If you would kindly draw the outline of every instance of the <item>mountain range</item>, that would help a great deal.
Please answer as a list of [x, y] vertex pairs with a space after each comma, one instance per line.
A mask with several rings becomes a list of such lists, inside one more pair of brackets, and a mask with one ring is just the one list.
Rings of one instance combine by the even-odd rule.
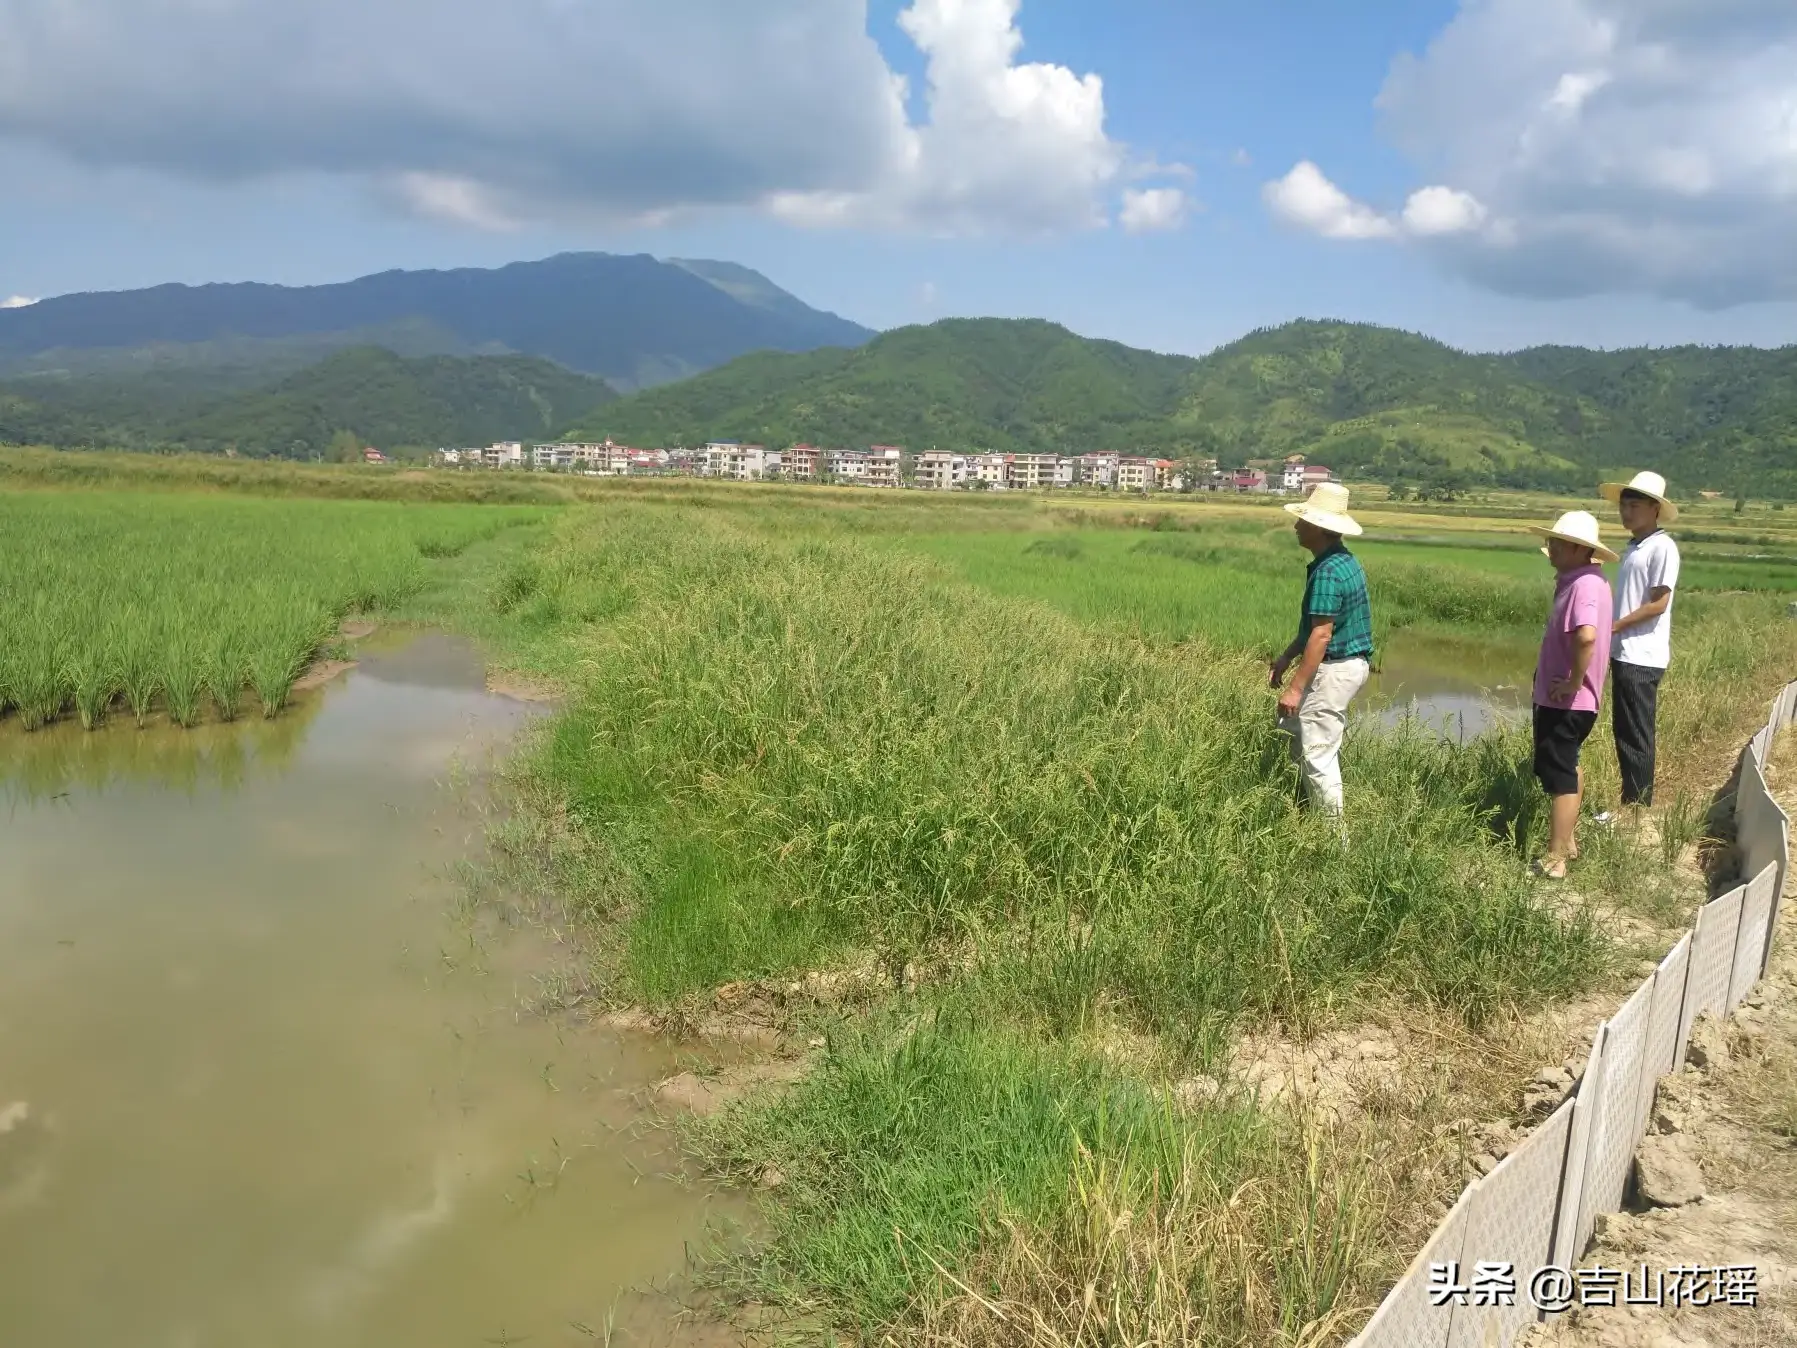
[[378, 345], [405, 356], [522, 354], [542, 357], [628, 390], [684, 377], [755, 350], [806, 351], [824, 345], [856, 345], [874, 335], [866, 328], [806, 305], [753, 270], [725, 262], [577, 253], [488, 270], [390, 271], [338, 284], [298, 287], [258, 284], [163, 285], [145, 290], [67, 295], [0, 312], [0, 377], [175, 372], [238, 385], [290, 372], [345, 347]]
[[1201, 358], [1161, 354], [1083, 337], [1043, 320], [954, 319], [877, 334], [807, 306], [757, 273], [728, 263], [577, 254], [490, 271], [388, 273], [333, 287], [214, 286], [75, 296], [0, 313], [0, 442], [194, 449], [311, 457], [344, 433], [387, 450], [516, 438], [605, 438], [652, 447], [720, 439], [1067, 453], [1109, 449], [1242, 462], [1300, 452], [1347, 475], [1436, 485], [1572, 486], [1621, 467], [1656, 467], [1679, 485], [1797, 498], [1797, 348], [1682, 348], [1599, 351], [1553, 346], [1495, 355], [1465, 353], [1423, 336], [1365, 324], [1305, 320], [1254, 332]]
[[705, 374], [604, 405], [570, 429], [576, 436], [655, 444], [734, 438], [779, 445], [797, 441], [1063, 453], [1102, 449], [1213, 457], [1228, 465], [1300, 452], [1343, 473], [1399, 482], [1558, 488], [1585, 482], [1594, 470], [1651, 467], [1681, 485], [1797, 497], [1797, 348], [1681, 348], [1608, 351], [1542, 347], [1505, 355], [1468, 354], [1418, 334], [1348, 322], [1302, 321], [1256, 332], [1200, 358], [1162, 355], [1084, 338], [1046, 321], [956, 320], [891, 331], [856, 349], [752, 355]]

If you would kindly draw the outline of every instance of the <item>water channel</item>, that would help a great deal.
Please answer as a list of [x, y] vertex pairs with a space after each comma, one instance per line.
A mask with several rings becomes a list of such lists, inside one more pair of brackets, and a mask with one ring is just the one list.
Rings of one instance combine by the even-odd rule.
[[528, 1012], [542, 958], [527, 935], [485, 938], [456, 910], [460, 891], [448, 869], [479, 851], [478, 768], [532, 713], [485, 690], [478, 657], [451, 639], [429, 635], [373, 648], [353, 672], [272, 721], [188, 731], [129, 726], [0, 733], [0, 1338], [10, 1348], [409, 1348], [601, 1342], [625, 1291], [679, 1271], [686, 1243], [703, 1237], [712, 1205], [703, 1191], [662, 1175], [679, 1163], [668, 1134], [642, 1125], [639, 1088], [674, 1069], [666, 1050]]
[[1536, 649], [1530, 641], [1467, 639], [1445, 634], [1404, 631], [1394, 634], [1379, 655], [1380, 667], [1368, 682], [1364, 712], [1388, 728], [1409, 721], [1423, 729], [1464, 743], [1498, 725], [1524, 721], [1527, 714]]

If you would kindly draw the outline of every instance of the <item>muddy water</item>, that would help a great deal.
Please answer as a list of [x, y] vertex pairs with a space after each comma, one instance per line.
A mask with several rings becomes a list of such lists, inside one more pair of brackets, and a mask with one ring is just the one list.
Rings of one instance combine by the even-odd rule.
[[276, 722], [190, 731], [125, 728], [0, 735], [0, 1343], [19, 1348], [428, 1348], [507, 1343], [580, 1344], [602, 1337], [621, 1290], [678, 1271], [685, 1242], [703, 1236], [709, 1200], [660, 1174], [677, 1165], [665, 1133], [642, 1127], [632, 1091], [669, 1070], [658, 1050], [520, 1012], [538, 990], [526, 937], [490, 938], [456, 912], [457, 888], [445, 872], [475, 849], [479, 830], [463, 781], [530, 713], [484, 692], [478, 659], [447, 638], [427, 637], [368, 656], [360, 668]]
[[1380, 655], [1380, 668], [1369, 681], [1365, 706], [1383, 725], [1394, 726], [1408, 720], [1429, 730], [1460, 740], [1470, 739], [1497, 725], [1522, 719], [1527, 711], [1536, 649], [1530, 642], [1514, 640], [1476, 641], [1435, 634], [1401, 631], [1394, 634]]

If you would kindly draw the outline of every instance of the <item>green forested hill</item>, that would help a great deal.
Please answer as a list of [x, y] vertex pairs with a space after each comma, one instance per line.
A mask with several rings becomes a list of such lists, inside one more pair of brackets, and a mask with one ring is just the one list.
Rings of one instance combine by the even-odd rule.
[[617, 400], [605, 383], [539, 359], [511, 356], [402, 358], [380, 348], [356, 348], [254, 388], [245, 372], [174, 371], [133, 377], [72, 376], [0, 382], [0, 442], [190, 448], [310, 457], [342, 430], [384, 449], [569, 435], [651, 445], [694, 444], [717, 438], [846, 446], [885, 443], [970, 450], [1083, 452], [1104, 449], [1218, 457], [1227, 466], [1299, 452], [1344, 474], [1421, 485], [1575, 486], [1620, 467], [1657, 467], [1680, 487], [1797, 498], [1797, 347], [1594, 351], [1549, 346], [1505, 355], [1469, 355], [1422, 336], [1369, 325], [1306, 321], [1255, 332], [1198, 360], [1087, 339], [1045, 321], [980, 319], [895, 329], [860, 347], [752, 354], [696, 377]]
[[264, 388], [228, 391], [143, 377], [128, 380], [91, 377], [57, 383], [39, 379], [0, 387], [0, 441], [141, 448], [175, 445], [190, 449], [304, 458], [324, 453], [338, 432], [350, 432], [364, 444], [384, 449], [489, 443], [500, 438], [543, 438], [617, 395], [605, 382], [531, 356], [405, 358], [376, 347], [343, 351]]
[[1172, 457], [1212, 454], [1229, 464], [1299, 452], [1342, 472], [1394, 480], [1557, 486], [1584, 482], [1597, 467], [1657, 467], [1682, 486], [1797, 496], [1797, 349], [1684, 349], [1606, 353], [1549, 347], [1503, 356], [1471, 355], [1418, 335], [1368, 325], [1305, 321], [1254, 333], [1201, 359], [1161, 355], [1086, 339], [1039, 320], [950, 320], [886, 333], [860, 349], [746, 357], [718, 370], [608, 405], [575, 429], [639, 443], [694, 443], [713, 438], [851, 445], [875, 442], [1017, 451], [1153, 450]]
[[1038, 320], [946, 320], [930, 326], [897, 329], [858, 349], [825, 349], [794, 357], [768, 353], [744, 357], [716, 371], [621, 400], [580, 423], [581, 433], [643, 443], [693, 443], [724, 437], [775, 443], [805, 441], [828, 445], [880, 443], [1023, 452], [1157, 442], [1168, 434], [1167, 413], [1176, 403], [1193, 361], [1076, 336], [1060, 326]]

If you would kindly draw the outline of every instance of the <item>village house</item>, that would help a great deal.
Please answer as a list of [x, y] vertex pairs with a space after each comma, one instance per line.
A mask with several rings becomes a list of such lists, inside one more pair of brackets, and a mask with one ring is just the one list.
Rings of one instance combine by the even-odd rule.
[[1082, 486], [1109, 488], [1116, 486], [1117, 472], [1120, 457], [1117, 453], [1101, 453], [1082, 454], [1077, 461], [1076, 484]]
[[497, 442], [480, 452], [480, 462], [485, 466], [495, 468], [522, 468], [525, 464], [525, 454], [522, 442]]
[[1146, 492], [1166, 489], [1170, 484], [1175, 465], [1170, 460], [1131, 456], [1119, 458], [1116, 468], [1116, 488], [1122, 491]]
[[901, 485], [904, 465], [904, 452], [902, 447], [875, 445], [868, 450], [866, 464], [865, 481], [868, 486], [896, 488]]
[[1053, 487], [1059, 464], [1057, 456], [1045, 454], [1020, 454], [1011, 456], [1010, 485], [1015, 488], [1029, 490]]
[[1287, 492], [1299, 491], [1303, 485], [1305, 466], [1305, 456], [1301, 454], [1291, 454], [1283, 460], [1280, 490]]
[[970, 465], [967, 456], [947, 451], [931, 450], [920, 453], [915, 459], [912, 473], [914, 485], [921, 489], [946, 490], [963, 487], [967, 480]]
[[823, 454], [817, 447], [801, 443], [790, 447], [782, 453], [782, 472], [789, 480], [814, 481], [819, 478]]
[[1241, 468], [1234, 472], [1229, 481], [1229, 488], [1238, 492], [1265, 492], [1268, 488], [1266, 471], [1260, 468]]
[[731, 441], [709, 442], [705, 447], [704, 472], [706, 476], [736, 481], [762, 480], [779, 475], [781, 464], [781, 452], [768, 450], [765, 446]]
[[968, 484], [990, 490], [1004, 490], [1010, 488], [1012, 455], [989, 453], [969, 457], [968, 463]]
[[530, 450], [531, 464], [532, 468], [538, 470], [568, 470], [574, 466], [576, 446], [569, 444], [550, 443], [533, 445]]

